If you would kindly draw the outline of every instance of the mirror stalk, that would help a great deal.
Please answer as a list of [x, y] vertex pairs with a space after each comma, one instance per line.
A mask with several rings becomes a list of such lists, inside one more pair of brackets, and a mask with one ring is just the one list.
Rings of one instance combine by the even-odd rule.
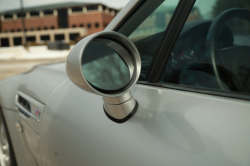
[[130, 90], [129, 92], [126, 93], [120, 96], [114, 97], [103, 97], [104, 103], [104, 109], [105, 113], [108, 117], [110, 119], [115, 122], [119, 123], [123, 123], [124, 122], [128, 119], [136, 112], [138, 105], [137, 101], [135, 100], [131, 94]]

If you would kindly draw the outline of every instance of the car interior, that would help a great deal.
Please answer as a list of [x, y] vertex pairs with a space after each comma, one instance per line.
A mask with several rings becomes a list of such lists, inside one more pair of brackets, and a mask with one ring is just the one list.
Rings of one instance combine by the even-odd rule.
[[[238, 42], [244, 38], [250, 41], [250, 34], [240, 33], [241, 29], [238, 27], [234, 27], [234, 24], [229, 24], [228, 22], [234, 19], [234, 21], [242, 22], [246, 20], [248, 25], [250, 23], [249, 14], [250, 16], [250, 11], [245, 9], [229, 9], [220, 14], [213, 20], [199, 20], [190, 22], [185, 24], [175, 44], [162, 75], [160, 82], [164, 83], [168, 83], [208, 89], [239, 92], [244, 93], [250, 93], [250, 46], [249, 42]], [[164, 32], [161, 32], [134, 42], [140, 53], [142, 61], [142, 70], [140, 80], [145, 80], [148, 69], [161, 41], [161, 38]]]

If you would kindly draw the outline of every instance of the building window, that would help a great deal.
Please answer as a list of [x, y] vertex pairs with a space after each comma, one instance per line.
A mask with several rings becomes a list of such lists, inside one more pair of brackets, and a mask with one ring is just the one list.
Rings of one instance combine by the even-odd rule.
[[12, 19], [13, 17], [13, 15], [11, 14], [4, 14], [4, 18], [7, 19]]
[[13, 40], [15, 46], [23, 44], [22, 43], [22, 37], [14, 37]]
[[38, 26], [37, 30], [41, 30], [40, 26], [39, 28]]
[[87, 10], [98, 10], [98, 6], [96, 5], [94, 6], [87, 6]]
[[51, 26], [51, 29], [55, 29], [54, 26]]
[[60, 9], [56, 10], [58, 11], [58, 24], [59, 28], [69, 28], [68, 21], [68, 13], [67, 9]]
[[18, 29], [16, 30], [19, 32], [22, 30]]
[[30, 27], [30, 31], [33, 31], [35, 29], [31, 28]]
[[49, 28], [45, 27], [44, 26], [44, 30], [47, 30]]
[[2, 38], [0, 39], [1, 41], [1, 47], [9, 47], [9, 39], [7, 38]]
[[73, 33], [71, 34], [70, 35], [70, 40], [76, 41], [76, 38], [79, 37], [79, 33]]
[[99, 27], [99, 23], [95, 23], [95, 27], [98, 28]]
[[74, 7], [73, 9], [72, 7], [72, 12], [82, 12], [83, 8], [81, 7]]
[[75, 24], [71, 26], [74, 28], [77, 26]]
[[14, 32], [14, 29], [12, 29], [11, 32]]
[[24, 13], [17, 13], [17, 18], [21, 18], [22, 16], [25, 17], [26, 17], [26, 14]]
[[43, 15], [53, 15], [53, 10], [46, 10], [42, 12], [45, 14]]
[[80, 24], [80, 27], [84, 27], [84, 25], [82, 24]]
[[55, 40], [64, 40], [65, 39], [65, 35], [63, 34], [58, 34], [56, 35], [55, 36]]
[[30, 14], [31, 18], [33, 16], [39, 16], [39, 12], [37, 11], [31, 11]]
[[31, 37], [26, 37], [26, 41], [36, 41], [36, 40], [35, 36], [29, 36]]
[[50, 36], [48, 35], [43, 35], [39, 38], [43, 41], [49, 41], [50, 40]]
[[86, 27], [91, 28], [91, 24], [90, 23], [86, 25], [88, 26]]

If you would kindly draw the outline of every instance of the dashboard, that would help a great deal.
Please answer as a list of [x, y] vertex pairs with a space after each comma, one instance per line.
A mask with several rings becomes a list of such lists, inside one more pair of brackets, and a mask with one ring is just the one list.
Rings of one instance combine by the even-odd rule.
[[[169, 60], [168, 60], [170, 65], [175, 68], [179, 68], [183, 66], [184, 65], [189, 65], [193, 63], [210, 63], [209, 55], [207, 55], [207, 50], [206, 46], [210, 43], [206, 43], [207, 38], [209, 29], [212, 22], [211, 20], [197, 20], [199, 21], [195, 21], [188, 23], [186, 23], [179, 37], [176, 42], [172, 52]], [[221, 33], [216, 44], [219, 49], [220, 49], [233, 46], [233, 35], [230, 29], [226, 26], [224, 26], [221, 31]]]

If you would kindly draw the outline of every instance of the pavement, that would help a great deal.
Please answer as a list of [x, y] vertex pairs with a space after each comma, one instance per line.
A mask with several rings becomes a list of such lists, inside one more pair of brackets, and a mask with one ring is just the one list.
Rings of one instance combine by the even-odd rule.
[[0, 60], [13, 60], [11, 59], [18, 60], [22, 60], [47, 59], [54, 59], [66, 57], [68, 54], [73, 47], [74, 46], [69, 47], [72, 48], [69, 50], [49, 50], [48, 51], [47, 46], [31, 46], [27, 49], [22, 46], [16, 46], [14, 47], [1, 47], [0, 50]]

